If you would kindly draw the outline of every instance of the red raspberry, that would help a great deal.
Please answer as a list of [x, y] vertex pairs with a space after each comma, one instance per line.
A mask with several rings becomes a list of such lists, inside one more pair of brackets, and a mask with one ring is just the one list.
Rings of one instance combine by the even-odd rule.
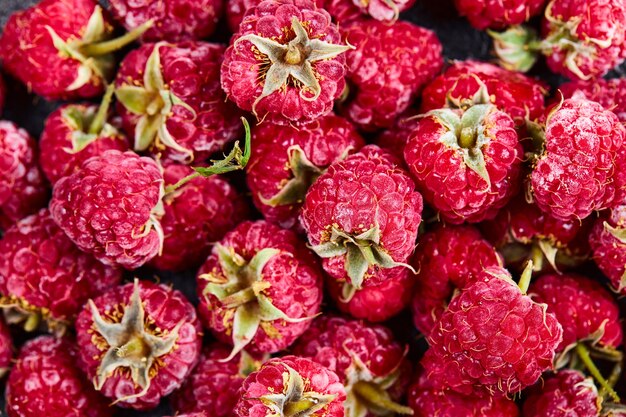
[[108, 43], [114, 30], [110, 17], [102, 9], [95, 0], [42, 0], [36, 5], [12, 15], [6, 25], [0, 43], [0, 55], [5, 70], [24, 83], [35, 93], [47, 99], [70, 99], [95, 97], [103, 92], [105, 84], [114, 73], [115, 65], [113, 51], [122, 47], [136, 38], [147, 29], [149, 25], [144, 25], [125, 38]]
[[[400, 12], [407, 10], [412, 7], [416, 0], [352, 0], [352, 3], [365, 15], [371, 17], [376, 20], [386, 23], [387, 25], [399, 23], [397, 21]], [[339, 19], [337, 20], [343, 25], [343, 20]], [[325, 2], [333, 4], [333, 0], [329, 1]]]
[[455, 5], [460, 14], [468, 19], [471, 25], [479, 30], [483, 30], [487, 28], [500, 29], [526, 22], [532, 17], [540, 13], [548, 0], [455, 0]]
[[9, 331], [9, 328], [4, 319], [0, 317], [0, 380], [7, 374], [10, 369], [12, 365], [13, 351], [14, 350], [13, 345], [12, 337]]
[[424, 334], [429, 335], [445, 310], [455, 291], [462, 289], [482, 274], [485, 268], [503, 266], [502, 258], [491, 244], [482, 238], [478, 230], [470, 226], [454, 226], [450, 227], [439, 227], [421, 236], [411, 263], [417, 272], [416, 292], [412, 302], [413, 321], [418, 330]]
[[619, 314], [619, 306], [612, 296], [602, 285], [583, 276], [573, 274], [565, 275], [547, 274], [534, 281], [530, 287], [529, 294], [536, 302], [546, 304], [547, 311], [555, 315], [558, 321], [563, 327], [563, 339], [557, 350], [562, 351], [571, 349], [577, 342], [586, 341], [608, 348], [619, 348], [622, 342], [623, 337]]
[[[163, 252], [148, 263], [159, 270], [178, 271], [197, 268], [204, 262], [209, 254], [213, 242], [220, 240], [231, 229], [248, 217], [249, 211], [246, 201], [227, 180], [218, 176], [214, 176], [207, 178], [195, 178], [174, 191], [169, 192], [163, 197], [164, 213], [161, 222], [164, 235]], [[166, 185], [171, 186], [194, 172], [189, 166], [171, 164], [164, 169], [164, 178]]]
[[346, 416], [356, 416], [369, 417], [386, 414], [411, 414], [411, 410], [397, 403], [405, 394], [412, 368], [410, 363], [405, 357], [407, 348], [394, 340], [392, 333], [383, 326], [367, 324], [361, 321], [349, 320], [340, 317], [324, 316], [315, 321], [309, 330], [299, 340], [294, 350], [295, 354], [310, 358], [337, 374], [345, 387], [347, 396], [344, 406]]
[[97, 259], [106, 264], [120, 266], [129, 269], [135, 269], [157, 255], [163, 243], [163, 235], [159, 220], [162, 214], [163, 178], [160, 168], [152, 159], [141, 157], [131, 152], [122, 152], [115, 150], [109, 150], [84, 162], [80, 170], [69, 176], [61, 179], [55, 184], [50, 209], [53, 219], [76, 245], [83, 251], [93, 254]]
[[561, 220], [584, 219], [594, 211], [603, 209], [612, 204], [619, 184], [615, 183], [616, 165], [625, 163], [626, 156], [618, 154], [623, 145], [626, 135], [626, 130], [615, 114], [603, 108], [600, 104], [581, 98], [573, 98], [566, 100], [550, 114], [546, 122], [545, 139], [545, 150], [536, 163], [531, 177], [534, 199], [540, 209]]
[[546, 379], [529, 390], [523, 408], [523, 417], [594, 417], [600, 415], [600, 405], [602, 401], [591, 378], [587, 378], [580, 372], [576, 370], [562, 370]]
[[307, 330], [311, 318], [320, 312], [320, 304], [322, 300], [322, 275], [314, 256], [292, 231], [283, 229], [263, 221], [241, 223], [213, 247], [213, 251], [198, 273], [199, 316], [204, 324], [220, 341], [234, 345], [229, 359], [244, 348], [254, 354], [277, 352], [286, 348]]
[[431, 110], [436, 110], [450, 105], [454, 107], [466, 107], [470, 105], [484, 93], [480, 87], [485, 87], [490, 102], [513, 118], [517, 126], [523, 125], [526, 119], [535, 120], [541, 117], [544, 112], [544, 97], [547, 93], [547, 87], [540, 81], [526, 76], [518, 72], [503, 69], [491, 64], [482, 62], [468, 60], [470, 61], [455, 61], [440, 75], [427, 85], [422, 93], [421, 112], [425, 113]]
[[350, 95], [347, 102], [343, 103], [345, 115], [362, 129], [371, 131], [381, 128], [388, 128], [392, 126], [397, 117], [409, 107], [423, 86], [437, 74], [443, 66], [442, 47], [435, 33], [405, 21], [401, 21], [391, 25], [371, 20], [364, 20], [349, 26], [343, 32], [346, 42], [357, 48], [346, 53], [350, 86]]
[[211, 417], [204, 412], [195, 412], [193, 413], [188, 413], [180, 414], [176, 414], [176, 416], [169, 416], [172, 417]]
[[247, 166], [247, 184], [252, 194], [253, 202], [267, 220], [284, 228], [301, 229], [298, 219], [304, 198], [309, 187], [331, 164], [344, 158], [350, 153], [355, 152], [364, 145], [364, 141], [348, 121], [332, 114], [298, 128], [270, 123], [263, 123], [253, 130], [253, 146], [251, 158]]
[[411, 134], [412, 130], [416, 128], [419, 122], [419, 118], [417, 117], [420, 113], [415, 110], [410, 108], [399, 117], [391, 128], [384, 130], [374, 139], [374, 143], [378, 146], [392, 153], [397, 158], [403, 161], [404, 150], [407, 141]]
[[334, 100], [340, 96], [345, 86], [345, 59], [342, 53], [351, 48], [340, 44], [341, 37], [335, 25], [331, 23], [330, 15], [307, 0], [267, 0], [248, 10], [238, 32], [234, 35], [226, 52], [221, 74], [222, 86], [228, 96], [243, 110], [252, 111], [259, 120], [268, 119], [282, 124], [308, 122], [331, 112]]
[[42, 209], [39, 213], [25, 218], [7, 230], [0, 242], [0, 293], [4, 295], [0, 300], [2, 306], [9, 309], [11, 320], [17, 322], [23, 321], [26, 330], [34, 331], [43, 319], [49, 330], [61, 334], [71, 325], [84, 304], [91, 298], [118, 284], [122, 277], [121, 271], [103, 265], [92, 256], [80, 251], [51, 218], [48, 209]]
[[609, 279], [614, 289], [626, 295], [626, 206], [620, 205], [610, 210], [608, 214], [597, 220], [589, 236], [589, 242], [593, 252], [593, 258], [600, 269]]
[[412, 131], [404, 151], [404, 156], [418, 187], [428, 202], [438, 210], [442, 218], [451, 223], [477, 222], [494, 217], [499, 209], [503, 207], [518, 190], [521, 177], [522, 150], [512, 117], [490, 104], [478, 104], [470, 107], [465, 111], [448, 109], [434, 110], [421, 119], [417, 127]]
[[607, 80], [600, 78], [589, 81], [575, 81], [562, 84], [557, 88], [565, 99], [572, 98], [576, 94], [582, 94], [589, 100], [595, 101], [601, 104], [605, 109], [613, 111], [617, 115], [621, 122], [626, 122], [626, 78], [619, 78]]
[[231, 360], [224, 362], [223, 358], [229, 355], [231, 347], [217, 343], [213, 343], [205, 348], [199, 363], [181, 388], [172, 395], [171, 400], [174, 409], [183, 413], [190, 413], [204, 411], [214, 417], [231, 417], [235, 406], [240, 396], [239, 390], [245, 378], [252, 372], [257, 370], [261, 366], [261, 361], [256, 361], [244, 351], [234, 356]]
[[93, 388], [76, 367], [77, 351], [75, 344], [66, 339], [59, 339], [49, 336], [41, 336], [27, 342], [21, 349], [18, 357], [9, 377], [6, 390], [7, 412], [8, 417], [110, 417], [114, 415], [113, 409]]
[[[128, 140], [112, 125], [105, 121], [106, 114], [98, 114], [98, 106], [89, 104], [67, 104], [59, 108], [49, 115], [46, 120], [40, 141], [41, 153], [39, 158], [41, 167], [49, 181], [53, 184], [60, 179], [79, 170], [84, 161], [93, 156], [97, 156], [110, 149], [125, 151], [129, 149]], [[106, 113], [106, 109], [100, 109]]]
[[159, 285], [146, 281], [135, 280], [134, 284], [127, 284], [108, 291], [85, 306], [76, 321], [77, 342], [80, 347], [79, 355], [80, 365], [98, 390], [121, 406], [141, 410], [154, 408], [162, 398], [181, 386], [199, 359], [201, 347], [201, 329], [194, 307], [181, 293], [163, 285]]
[[[430, 347], [421, 361], [427, 375], [436, 387], [447, 387], [464, 395], [489, 396], [506, 396], [517, 393], [536, 382], [544, 371], [552, 369], [557, 346], [562, 342], [563, 330], [553, 313], [546, 312], [546, 306], [536, 303], [519, 288], [504, 268], [488, 268], [475, 282], [461, 290], [452, 300], [428, 338]], [[531, 271], [525, 271], [521, 286], [526, 287]]]
[[145, 41], [155, 41], [164, 40], [170, 42], [174, 42], [186, 40], [196, 40], [208, 38], [214, 32], [223, 8], [222, 1], [218, 0], [161, 0], [157, 2], [149, 0], [109, 0], [110, 8], [114, 18], [122, 24], [126, 29], [131, 30], [152, 19], [155, 23], [141, 38]]
[[340, 417], [344, 416], [343, 403], [346, 398], [346, 393], [337, 375], [333, 372], [308, 359], [294, 356], [286, 356], [268, 361], [257, 371], [252, 373], [245, 379], [240, 394], [240, 399], [235, 409], [234, 417], [263, 417], [271, 415], [290, 416], [300, 415], [310, 417]]
[[386, 275], [381, 273], [382, 269], [403, 266], [414, 249], [423, 206], [421, 195], [414, 190], [414, 184], [405, 171], [399, 167], [391, 154], [372, 144], [345, 159], [330, 166], [309, 189], [305, 199], [301, 219], [313, 250], [324, 259], [323, 267], [331, 277], [343, 283], [342, 300], [349, 301], [356, 292], [366, 286], [377, 285], [385, 281]]
[[200, 42], [188, 42], [173, 44], [161, 42], [156, 44], [146, 44], [128, 54], [122, 62], [116, 80], [117, 111], [121, 115], [124, 129], [132, 139], [135, 151], [151, 150], [156, 153], [164, 152], [166, 157], [177, 162], [201, 161], [237, 138], [241, 132], [240, 113], [232, 103], [226, 101], [219, 79], [224, 50], [222, 45]]
[[42, 172], [37, 164], [38, 149], [36, 143], [25, 130], [17, 127], [14, 123], [6, 121], [0, 121], [0, 216], [3, 227], [7, 227], [24, 217], [37, 211], [46, 205], [48, 197], [48, 189]]

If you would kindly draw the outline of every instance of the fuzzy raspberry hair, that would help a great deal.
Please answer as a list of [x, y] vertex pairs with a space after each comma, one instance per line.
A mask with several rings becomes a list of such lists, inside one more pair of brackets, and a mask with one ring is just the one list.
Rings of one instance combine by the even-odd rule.
[[194, 307], [181, 293], [163, 285], [136, 280], [134, 284], [130, 283], [110, 290], [87, 304], [79, 315], [76, 322], [77, 343], [81, 348], [78, 354], [80, 366], [101, 393], [122, 407], [143, 410], [154, 408], [162, 398], [181, 386], [198, 361], [201, 352], [201, 329]]
[[435, 33], [405, 21], [400, 21], [392, 25], [372, 20], [365, 20], [354, 23], [343, 30], [343, 34], [349, 44], [357, 48], [346, 53], [350, 94], [346, 102], [342, 104], [343, 113], [360, 128], [371, 131], [391, 127], [398, 116], [408, 108], [423, 86], [437, 74], [443, 66], [442, 47]]
[[626, 206], [621, 205], [613, 208], [607, 214], [596, 220], [593, 228], [589, 236], [589, 242], [593, 251], [593, 259], [605, 276], [609, 278], [612, 286], [616, 291], [626, 294], [626, 238], [625, 234], [626, 228]]
[[160, 250], [163, 240], [159, 219], [162, 214], [161, 200], [163, 193], [163, 177], [160, 168], [154, 160], [129, 152], [109, 150], [84, 162], [80, 170], [69, 176], [61, 179], [55, 185], [49, 208], [53, 219], [75, 244], [82, 250], [92, 254], [99, 260], [108, 265], [121, 266], [128, 269], [135, 269], [154, 257]]
[[90, 255], [79, 250], [51, 218], [48, 209], [43, 209], [36, 214], [25, 218], [6, 231], [0, 242], [0, 293], [4, 295], [0, 300], [2, 306], [9, 309], [14, 320], [25, 320], [25, 327], [32, 332], [42, 319], [51, 331], [62, 333], [71, 325], [84, 304], [90, 298], [102, 293], [121, 282], [121, 271], [105, 266]]
[[301, 228], [298, 219], [304, 198], [309, 187], [331, 164], [355, 152], [364, 145], [364, 141], [349, 122], [341, 117], [330, 114], [300, 128], [278, 125], [268, 122], [262, 124], [254, 128], [252, 140], [254, 144], [251, 157], [246, 169], [246, 179], [255, 205], [261, 212], [267, 221], [285, 228]]
[[106, 400], [97, 393], [76, 366], [77, 356], [77, 349], [74, 341], [70, 339], [59, 339], [49, 336], [41, 336], [27, 342], [21, 349], [7, 383], [6, 391], [7, 413], [8, 417], [113, 417], [115, 408], [110, 407]]
[[4, 318], [0, 318], [0, 379], [4, 378], [10, 369], [12, 365], [13, 353], [14, 349], [13, 344], [12, 337], [9, 330], [9, 327], [5, 321]]
[[471, 25], [479, 30], [483, 30], [487, 28], [500, 29], [514, 25], [518, 25], [525, 22], [542, 11], [547, 0], [455, 0], [455, 5], [460, 14], [468, 19]]

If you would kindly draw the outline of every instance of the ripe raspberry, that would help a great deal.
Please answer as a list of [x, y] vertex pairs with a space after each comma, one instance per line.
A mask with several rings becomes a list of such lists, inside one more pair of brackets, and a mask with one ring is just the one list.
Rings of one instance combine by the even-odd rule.
[[228, 97], [244, 110], [251, 111], [261, 120], [267, 119], [281, 124], [308, 122], [332, 111], [333, 101], [341, 95], [345, 86], [345, 59], [342, 53], [351, 47], [339, 44], [341, 37], [335, 25], [331, 23], [330, 15], [307, 0], [287, 0], [283, 1], [267, 0], [248, 10], [238, 32], [234, 35], [226, 52], [221, 74], [222, 86]]
[[141, 35], [151, 24], [145, 24], [134, 31], [114, 41], [110, 39], [114, 29], [111, 20], [95, 0], [42, 0], [36, 5], [12, 15], [6, 25], [0, 43], [0, 56], [5, 70], [24, 83], [35, 93], [47, 99], [63, 99], [92, 98], [102, 93], [106, 83], [114, 73], [115, 67], [114, 51], [121, 48]]
[[523, 417], [592, 417], [600, 415], [600, 405], [602, 401], [591, 378], [587, 378], [580, 372], [576, 370], [562, 370], [546, 379], [529, 390], [523, 408]]
[[619, 78], [607, 80], [600, 78], [588, 81], [575, 81], [561, 84], [558, 89], [564, 98], [572, 98], [576, 94], [582, 93], [589, 100], [595, 101], [601, 104], [605, 109], [613, 111], [617, 115], [621, 122], [626, 122], [626, 78]]
[[92, 256], [80, 251], [51, 218], [48, 209], [43, 209], [36, 214], [25, 218], [7, 230], [0, 242], [0, 294], [0, 304], [5, 310], [11, 322], [22, 322], [27, 331], [34, 331], [43, 319], [49, 330], [62, 334], [73, 322], [82, 307], [87, 300], [118, 284], [121, 279], [121, 271], [103, 265]]
[[403, 161], [404, 150], [407, 141], [413, 129], [416, 128], [419, 122], [419, 118], [417, 116], [421, 113], [411, 108], [400, 115], [392, 127], [383, 131], [374, 139], [374, 143], [378, 146], [392, 153], [397, 158]]
[[12, 337], [9, 331], [9, 328], [4, 319], [0, 317], [0, 379], [4, 378], [10, 369], [12, 365], [13, 351], [13, 344]]
[[285, 356], [281, 358], [275, 358], [267, 362], [257, 371], [252, 373], [246, 378], [240, 391], [240, 399], [236, 406], [234, 417], [262, 417], [271, 415], [313, 417], [343, 417], [343, 403], [346, 398], [346, 393], [337, 375], [332, 371], [308, 359], [294, 356]]
[[[371, 17], [376, 20], [388, 24], [396, 24], [400, 12], [407, 10], [412, 7], [416, 0], [352, 0], [352, 3], [365, 15]], [[326, 3], [332, 3], [332, 0], [330, 1], [326, 1]]]
[[345, 159], [330, 166], [309, 189], [305, 199], [301, 219], [313, 250], [324, 259], [323, 267], [331, 277], [343, 283], [342, 300], [349, 301], [356, 292], [366, 286], [373, 286], [384, 282], [386, 275], [380, 273], [382, 269], [403, 266], [414, 249], [423, 206], [421, 195], [414, 190], [414, 184], [405, 171], [399, 167], [391, 154], [372, 144]]
[[199, 271], [197, 279], [200, 302], [199, 315], [204, 325], [221, 341], [234, 346], [228, 360], [244, 348], [254, 354], [273, 353], [285, 349], [307, 330], [311, 318], [319, 313], [322, 296], [322, 275], [314, 256], [299, 239], [295, 233], [263, 221], [241, 223], [214, 246], [211, 254]]
[[453, 226], [451, 227], [439, 227], [421, 236], [411, 263], [418, 272], [416, 278], [416, 291], [412, 303], [413, 321], [418, 330], [424, 334], [429, 335], [445, 310], [455, 291], [464, 288], [482, 274], [483, 270], [490, 267], [499, 267], [503, 265], [502, 258], [491, 244], [482, 238], [478, 230], [471, 226]]
[[142, 410], [154, 408], [162, 398], [181, 386], [199, 359], [201, 347], [201, 329], [194, 307], [181, 293], [163, 285], [135, 280], [134, 284], [128, 284], [114, 288], [92, 301], [84, 307], [76, 322], [77, 341], [81, 349], [79, 353], [80, 364], [97, 389], [120, 406]]
[[115, 149], [123, 152], [129, 149], [128, 142], [125, 136], [118, 131], [116, 127], [106, 121], [109, 97], [99, 109], [97, 105], [85, 104], [69, 104], [62, 106], [49, 115], [46, 120], [40, 141], [41, 152], [39, 160], [43, 171], [48, 179], [52, 184], [56, 183], [59, 179], [78, 171], [84, 161], [93, 156], [97, 156], [110, 149]]
[[82, 250], [93, 255], [99, 260], [107, 265], [120, 266], [129, 269], [137, 268], [158, 254], [163, 243], [163, 234], [159, 220], [162, 215], [163, 177], [159, 166], [151, 159], [139, 156], [129, 151], [123, 153], [116, 150], [109, 150], [84, 162], [80, 170], [69, 176], [61, 179], [55, 185], [49, 208], [53, 219], [75, 244]]
[[117, 111], [121, 115], [124, 129], [133, 140], [133, 146], [136, 151], [151, 150], [156, 153], [164, 152], [166, 157], [177, 162], [202, 161], [214, 152], [222, 150], [226, 144], [235, 140], [241, 133], [240, 113], [232, 103], [227, 102], [219, 81], [219, 73], [224, 51], [224, 46], [203, 42], [188, 42], [173, 44], [161, 42], [156, 44], [146, 44], [128, 54], [122, 62], [116, 80]]
[[489, 63], [470, 61], [455, 61], [440, 75], [427, 85], [422, 93], [421, 112], [424, 113], [449, 106], [460, 108], [467, 107], [483, 94], [481, 87], [485, 87], [490, 102], [513, 118], [518, 127], [524, 124], [525, 119], [536, 120], [544, 114], [544, 97], [547, 93], [547, 87], [542, 82], [526, 76], [518, 72], [503, 69]]
[[340, 317], [324, 316], [315, 321], [309, 330], [299, 340], [294, 350], [295, 354], [310, 358], [338, 375], [346, 390], [347, 397], [344, 406], [346, 416], [370, 417], [377, 415], [411, 414], [411, 410], [397, 403], [405, 394], [412, 368], [410, 363], [405, 357], [407, 348], [394, 340], [392, 333], [383, 326], [367, 324], [361, 321], [349, 320]]
[[421, 119], [416, 128], [412, 131], [404, 151], [404, 156], [418, 187], [428, 202], [438, 210], [442, 218], [451, 223], [478, 222], [494, 217], [499, 209], [505, 205], [518, 190], [521, 174], [522, 150], [512, 117], [490, 104], [476, 104], [465, 111], [448, 109], [434, 110]]
[[545, 150], [536, 163], [531, 177], [534, 199], [540, 209], [561, 220], [583, 219], [595, 211], [608, 207], [613, 202], [618, 186], [615, 182], [617, 164], [626, 164], [618, 153], [623, 145], [626, 135], [626, 130], [615, 114], [603, 108], [600, 104], [581, 98], [571, 98], [564, 101], [547, 119], [545, 133]]
[[76, 366], [78, 352], [74, 343], [67, 339], [59, 339], [49, 336], [41, 336], [27, 342], [21, 349], [18, 357], [9, 377], [6, 390], [7, 412], [8, 417], [110, 417], [114, 415], [113, 409], [90, 385]]
[[405, 21], [401, 21], [391, 25], [371, 20], [365, 20], [349, 26], [343, 32], [346, 42], [357, 48], [346, 53], [350, 94], [343, 106], [343, 111], [348, 118], [362, 129], [371, 131], [391, 127], [398, 116], [408, 108], [423, 86], [437, 74], [443, 66], [442, 47], [435, 33]]
[[252, 372], [260, 368], [261, 362], [254, 359], [244, 351], [236, 355], [230, 360], [226, 362], [221, 360], [229, 355], [231, 347], [214, 342], [205, 348], [199, 363], [181, 388], [172, 395], [171, 400], [174, 409], [183, 413], [190, 413], [204, 411], [214, 417], [231, 417], [235, 406], [239, 398], [239, 390], [245, 378]]
[[555, 315], [558, 321], [563, 327], [563, 339], [557, 350], [561, 351], [568, 350], [579, 341], [587, 341], [605, 348], [619, 348], [623, 338], [619, 314], [619, 306], [612, 296], [602, 285], [583, 276], [572, 274], [565, 275], [547, 274], [534, 281], [530, 287], [529, 294], [535, 301], [547, 305], [547, 311]]
[[[239, 223], [248, 217], [249, 211], [246, 201], [227, 180], [218, 176], [206, 178], [196, 178], [175, 191], [169, 192], [163, 198], [164, 214], [160, 222], [164, 233], [163, 252], [148, 263], [159, 270], [178, 271], [197, 268], [205, 261], [210, 252], [212, 243], [222, 239], [225, 234]], [[164, 179], [167, 186], [171, 186], [194, 172], [189, 166], [171, 164], [164, 169]]]
[[309, 187], [331, 164], [344, 158], [350, 153], [355, 152], [365, 144], [349, 121], [331, 114], [300, 128], [278, 125], [267, 122], [256, 127], [253, 132], [254, 145], [250, 161], [247, 167], [247, 183], [252, 195], [254, 204], [261, 212], [267, 221], [285, 228], [301, 228], [298, 219], [304, 198]]
[[134, 0], [109, 0], [110, 8], [114, 18], [118, 21], [128, 30], [132, 30], [150, 20], [154, 22], [153, 26], [142, 35], [142, 41], [154, 41], [165, 40], [169, 42], [176, 42], [186, 40], [196, 40], [208, 38], [214, 32], [223, 8], [222, 2], [218, 0], [162, 0], [157, 2], [142, 0], [138, 2]]
[[[428, 338], [430, 347], [421, 361], [427, 375], [437, 388], [447, 387], [464, 395], [489, 396], [506, 396], [516, 393], [536, 382], [544, 371], [552, 369], [556, 348], [562, 342], [563, 329], [553, 314], [546, 311], [546, 305], [538, 304], [525, 294], [525, 288], [520, 289], [504, 268], [489, 268], [472, 284], [464, 288], [452, 300]], [[526, 269], [520, 281], [521, 287], [527, 287], [531, 272]]]
[[488, 28], [499, 29], [514, 25], [518, 25], [527, 21], [532, 17], [540, 13], [548, 0], [455, 0], [455, 5], [460, 14], [468, 19], [471, 25], [480, 31]]
[[37, 163], [38, 152], [36, 143], [25, 130], [18, 128], [13, 122], [0, 121], [0, 215], [3, 228], [8, 227], [22, 218], [37, 211], [46, 205], [48, 197], [48, 189], [43, 175]]
[[626, 206], [620, 205], [610, 210], [608, 214], [597, 220], [589, 236], [589, 242], [593, 251], [593, 258], [600, 269], [609, 279], [614, 289], [626, 295]]

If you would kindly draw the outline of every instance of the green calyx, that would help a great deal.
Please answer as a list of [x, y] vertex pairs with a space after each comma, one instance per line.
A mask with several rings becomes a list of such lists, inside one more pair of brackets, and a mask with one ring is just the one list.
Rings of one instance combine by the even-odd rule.
[[170, 148], [185, 155], [186, 162], [192, 162], [194, 156], [192, 151], [178, 144], [166, 127], [167, 118], [171, 115], [173, 106], [181, 106], [188, 110], [195, 118], [196, 111], [170, 91], [163, 78], [160, 60], [160, 48], [167, 44], [161, 42], [156, 44], [146, 63], [143, 79], [143, 86], [127, 84], [118, 87], [115, 92], [116, 97], [129, 112], [140, 116], [135, 128], [134, 141], [134, 151], [144, 151], [152, 147], [159, 149]]
[[[282, 252], [278, 249], [266, 248], [258, 252], [251, 260], [247, 261], [233, 250], [217, 244], [215, 248], [223, 274], [208, 273], [200, 276], [209, 282], [204, 291], [204, 296], [211, 295], [217, 298], [224, 309], [234, 310], [234, 315], [232, 333], [233, 349], [228, 357], [222, 361], [229, 361], [246, 346], [250, 343], [261, 325], [270, 323], [276, 320], [283, 320], [290, 323], [295, 323], [312, 319], [308, 317], [294, 319], [288, 316], [274, 305], [266, 290], [272, 285], [263, 279], [263, 269], [270, 260], [277, 256], [292, 256], [288, 253]], [[262, 327], [267, 332], [270, 327]]]
[[541, 42], [535, 30], [525, 26], [520, 25], [511, 27], [505, 31], [500, 33], [488, 30], [489, 35], [494, 39], [494, 49], [501, 66], [507, 69], [515, 71], [526, 72], [530, 70], [537, 60], [541, 49]]
[[288, 148], [289, 160], [289, 168], [292, 174], [292, 178], [285, 183], [278, 193], [267, 199], [259, 195], [260, 200], [265, 204], [274, 207], [299, 203], [302, 203], [308, 189], [322, 173], [322, 170], [309, 161], [301, 147], [297, 145], [293, 145]]
[[396, 262], [380, 244], [380, 229], [378, 223], [376, 225], [355, 236], [340, 230], [336, 227], [332, 227], [328, 241], [310, 248], [320, 257], [327, 258], [346, 255], [345, 267], [349, 279], [343, 286], [342, 297], [345, 302], [350, 301], [356, 292], [361, 289], [368, 269], [372, 266], [383, 268], [390, 268], [403, 266], [413, 270], [411, 266], [405, 263]]
[[134, 30], [117, 39], [110, 39], [113, 28], [107, 25], [104, 19], [101, 6], [96, 6], [88, 22], [83, 35], [81, 39], [63, 39], [49, 26], [44, 27], [51, 37], [55, 47], [61, 55], [81, 62], [77, 76], [71, 84], [67, 87], [66, 91], [75, 91], [95, 79], [95, 83], [100, 82], [106, 83], [114, 75], [115, 63], [113, 53], [136, 40], [154, 24], [150, 20]]

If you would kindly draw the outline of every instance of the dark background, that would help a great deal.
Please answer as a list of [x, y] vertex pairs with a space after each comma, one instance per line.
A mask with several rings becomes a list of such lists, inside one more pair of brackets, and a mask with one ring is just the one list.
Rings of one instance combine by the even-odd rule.
[[[446, 60], [461, 59], [473, 59], [487, 61], [493, 60], [490, 37], [486, 33], [475, 30], [462, 18], [458, 16], [451, 0], [417, 0], [417, 4], [410, 10], [402, 14], [401, 18], [435, 31], [443, 45]], [[3, 118], [13, 121], [30, 132], [36, 139], [41, 133], [46, 116], [58, 106], [58, 102], [48, 102], [27, 92], [22, 84], [5, 76], [8, 91]], [[143, 278], [151, 278], [171, 284], [176, 288], [184, 292], [191, 300], [196, 301], [194, 271], [175, 275], [143, 269], [128, 275], [137, 275]], [[35, 4], [38, 0], [0, 0], [0, 33], [12, 11], [23, 9]], [[145, 413], [127, 410], [122, 410], [117, 414], [121, 417], [159, 417], [171, 414], [166, 399], [158, 409]], [[554, 88], [565, 80], [550, 73], [541, 62], [532, 70], [531, 75], [539, 76]], [[395, 332], [399, 338], [411, 343], [414, 347], [424, 343], [414, 334], [407, 334], [406, 330]], [[406, 329], [406, 322], [411, 323], [409, 314], [403, 314], [393, 320], [389, 325], [396, 329]], [[610, 78], [626, 75], [626, 65], [623, 65], [606, 76]], [[228, 30], [225, 26], [215, 32], [222, 35], [222, 39], [209, 39], [215, 41], [228, 42]], [[0, 395], [0, 416], [4, 410], [4, 397]], [[107, 1], [99, 0], [105, 6]], [[25, 336], [17, 334], [17, 339]]]

